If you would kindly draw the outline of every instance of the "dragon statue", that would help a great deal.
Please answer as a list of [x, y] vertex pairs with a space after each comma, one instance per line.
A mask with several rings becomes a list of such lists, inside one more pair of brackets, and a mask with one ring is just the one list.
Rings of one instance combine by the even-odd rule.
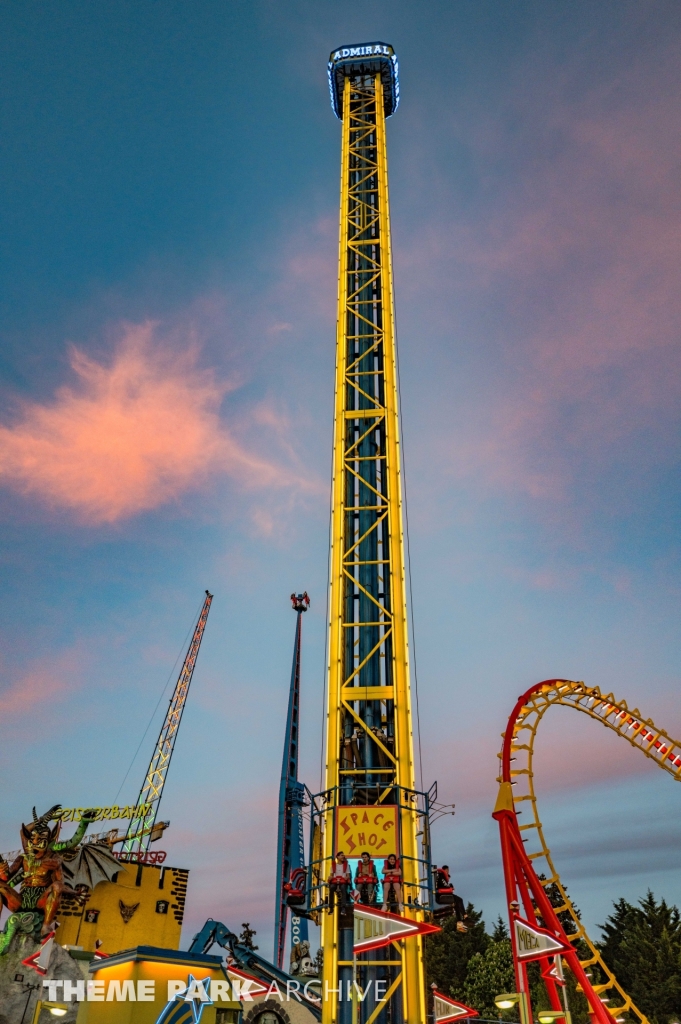
[[[114, 880], [121, 867], [106, 844], [90, 843], [79, 845], [96, 813], [93, 809], [84, 811], [76, 832], [66, 841], [59, 841], [62, 822], [58, 819], [61, 805], [56, 805], [39, 817], [33, 807], [33, 822], [21, 826], [22, 853], [17, 856], [11, 865], [0, 857], [0, 902], [8, 908], [10, 915], [0, 936], [0, 956], [6, 953], [16, 932], [28, 934], [36, 941], [53, 930], [62, 894], [66, 890], [82, 895], [102, 880]], [[50, 821], [57, 819], [55, 826], [50, 826]]]

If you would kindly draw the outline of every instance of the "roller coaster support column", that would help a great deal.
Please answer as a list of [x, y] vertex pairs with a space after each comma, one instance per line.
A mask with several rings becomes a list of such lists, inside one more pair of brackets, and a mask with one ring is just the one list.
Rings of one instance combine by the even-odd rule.
[[[622, 735], [677, 778], [681, 772], [681, 756], [678, 745], [649, 722], [641, 723], [638, 711], [630, 715], [625, 704], [617, 704], [613, 698], [602, 698], [599, 689], [585, 687], [583, 683], [554, 679], [538, 683], [519, 698], [508, 722], [501, 754], [500, 790], [493, 814], [499, 825], [517, 985], [520, 993], [528, 993], [526, 968], [518, 947], [518, 925], [522, 905], [526, 922], [537, 929], [537, 916], [542, 920], [540, 930], [562, 948], [561, 956], [573, 974], [588, 1003], [594, 1024], [612, 1024], [617, 1015], [627, 1011], [633, 1012], [641, 1022], [646, 1020], [619, 985], [588, 938], [553, 866], [537, 814], [533, 783], [532, 761], [534, 737], [544, 713], [553, 704], [575, 707]], [[562, 1007], [554, 977], [549, 973], [553, 957], [548, 955], [541, 960], [542, 975], [553, 1011], [565, 1010], [566, 1024], [570, 1021], [566, 1005]], [[518, 823], [516, 805], [520, 800], [534, 819], [523, 824], [524, 838]], [[608, 1008], [600, 993], [608, 990], [622, 998], [622, 1006]], [[564, 901], [557, 911], [549, 901], [546, 886], [554, 886]], [[546, 858], [549, 874], [542, 882], [535, 870], [533, 860]], [[582, 963], [573, 943], [580, 940], [590, 947], [590, 957]], [[596, 964], [601, 977], [593, 982], [584, 968]], [[557, 914], [571, 920], [574, 931], [568, 936]], [[533, 845], [539, 839], [539, 848], [529, 856], [525, 844], [532, 836]], [[522, 782], [521, 792], [512, 788]]]
[[[288, 909], [284, 885], [289, 881], [292, 871], [304, 868], [304, 843], [302, 810], [305, 803], [305, 788], [298, 780], [298, 766], [302, 615], [309, 608], [310, 600], [306, 593], [291, 595], [292, 606], [297, 615], [285, 739], [279, 797], [276, 898], [274, 962], [279, 968], [283, 967]], [[296, 915], [293, 910], [291, 942], [308, 940], [307, 920]]]
[[[342, 122], [339, 275], [332, 503], [326, 753], [326, 778], [322, 817], [323, 844], [316, 876], [323, 892], [339, 847], [349, 858], [358, 858], [363, 849], [381, 860], [393, 852], [400, 858], [404, 914], [414, 920], [423, 920], [421, 896], [430, 868], [421, 855], [417, 837], [420, 825], [415, 787], [409, 675], [396, 363], [385, 121], [397, 108], [399, 92], [396, 57], [391, 46], [377, 42], [333, 50], [328, 67], [333, 110]], [[320, 913], [324, 956], [322, 1024], [351, 1024], [353, 1008], [350, 992], [355, 968], [361, 987], [378, 980], [387, 998], [371, 1004], [369, 999], [356, 1006], [359, 1024], [423, 1024], [427, 1020], [421, 937], [412, 937], [371, 955], [361, 954], [353, 965], [353, 914], [326, 901]], [[359, 831], [353, 839], [348, 830], [353, 820]], [[380, 820], [380, 825], [364, 829], [362, 824]]]
[[[516, 922], [520, 918], [517, 897], [519, 887], [526, 905], [532, 906], [532, 902], [522, 879], [518, 882], [518, 877], [514, 869], [515, 861], [514, 854], [516, 846], [512, 834], [512, 825], [504, 809], [500, 809], [498, 801], [494, 814], [499, 823], [503, 863], [508, 905], [512, 948], [517, 990], [520, 996], [519, 1008], [521, 1024], [532, 1024], [533, 1019], [526, 963], [519, 957]], [[552, 1010], [558, 1011], [562, 1009], [555, 982], [544, 971], [543, 975]], [[530, 921], [535, 918], [533, 909]], [[608, 1024], [612, 1024], [611, 1018], [607, 1017]], [[568, 1017], [564, 1024], [571, 1024]]]

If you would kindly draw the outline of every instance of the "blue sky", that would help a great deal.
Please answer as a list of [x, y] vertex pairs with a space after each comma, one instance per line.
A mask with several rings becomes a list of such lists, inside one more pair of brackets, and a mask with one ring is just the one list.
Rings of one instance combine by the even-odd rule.
[[[679, 736], [679, 226], [680, 101], [677, 59], [681, 13], [675, 0], [559, 4], [513, 0], [339, 3], [266, 0], [9, 3], [0, 12], [3, 74], [0, 401], [2, 808], [0, 842], [11, 850], [31, 806], [107, 804], [118, 792], [207, 586], [215, 598], [163, 802], [169, 862], [191, 869], [187, 937], [209, 917], [256, 925], [264, 952], [271, 948], [277, 794], [294, 622], [287, 595], [307, 588], [313, 603], [304, 623], [303, 778], [319, 788], [336, 277], [339, 126], [329, 107], [324, 63], [332, 46], [384, 38], [400, 57], [402, 103], [389, 125], [389, 157], [424, 781], [457, 806], [456, 817], [435, 825], [435, 858], [453, 865], [457, 888], [492, 920], [504, 906], [497, 838], [492, 818], [499, 738], [517, 695], [541, 677], [568, 676], [610, 690]], [[613, 898], [655, 893], [679, 902], [679, 798], [672, 781], [594, 723], [558, 711], [539, 740], [538, 784], [547, 839], [588, 926], [604, 919]], [[118, 799], [135, 797], [159, 722], [155, 719]]]

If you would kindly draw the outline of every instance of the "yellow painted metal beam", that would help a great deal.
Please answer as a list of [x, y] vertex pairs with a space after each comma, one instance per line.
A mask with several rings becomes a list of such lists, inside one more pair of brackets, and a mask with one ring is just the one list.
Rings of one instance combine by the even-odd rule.
[[[405, 897], [420, 893], [419, 817], [411, 791], [415, 789], [402, 503], [402, 484], [387, 157], [382, 75], [345, 77], [342, 107], [338, 314], [337, 320], [332, 485], [325, 792], [327, 801], [323, 825], [323, 858], [319, 876], [327, 879], [334, 855], [335, 809], [346, 801], [368, 805], [398, 801], [400, 853]], [[401, 1000], [400, 1024], [425, 1024], [427, 1008], [421, 937], [399, 943], [400, 969], [385, 998]], [[342, 1013], [335, 990], [339, 987], [339, 972], [349, 968], [348, 952], [340, 957], [338, 912], [321, 911], [322, 945], [324, 949], [323, 987], [322, 1024], [337, 1024]], [[405, 915], [422, 920], [423, 911], [407, 904]], [[382, 1002], [364, 1023], [369, 1024], [386, 1004]]]

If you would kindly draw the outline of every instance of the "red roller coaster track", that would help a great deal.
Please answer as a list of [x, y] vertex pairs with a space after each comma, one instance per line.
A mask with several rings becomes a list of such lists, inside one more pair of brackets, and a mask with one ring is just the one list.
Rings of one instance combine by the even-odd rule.
[[[621, 987], [589, 937], [561, 882], [553, 863], [538, 814], [533, 779], [534, 740], [539, 723], [552, 704], [572, 707], [595, 719], [624, 738], [677, 780], [681, 779], [681, 744], [656, 727], [652, 721], [644, 720], [637, 708], [630, 712], [626, 703], [579, 682], [553, 679], [536, 684], [519, 698], [508, 722], [501, 754], [500, 790], [493, 815], [499, 825], [517, 985], [522, 997], [520, 1011], [532, 1021], [525, 957], [519, 956], [517, 924], [523, 918], [534, 925], [538, 922], [558, 942], [567, 947], [562, 956], [587, 1000], [593, 1021], [599, 1024], [632, 1021], [648, 1024], [647, 1019]], [[567, 1004], [563, 1005], [558, 988], [562, 965], [559, 957], [536, 955], [552, 1009], [570, 1024]], [[562, 903], [554, 908], [547, 894], [548, 888], [561, 894]], [[527, 811], [530, 819], [521, 824], [517, 817]], [[538, 861], [542, 865], [541, 878], [534, 868]], [[565, 921], [568, 932], [558, 915]]]

